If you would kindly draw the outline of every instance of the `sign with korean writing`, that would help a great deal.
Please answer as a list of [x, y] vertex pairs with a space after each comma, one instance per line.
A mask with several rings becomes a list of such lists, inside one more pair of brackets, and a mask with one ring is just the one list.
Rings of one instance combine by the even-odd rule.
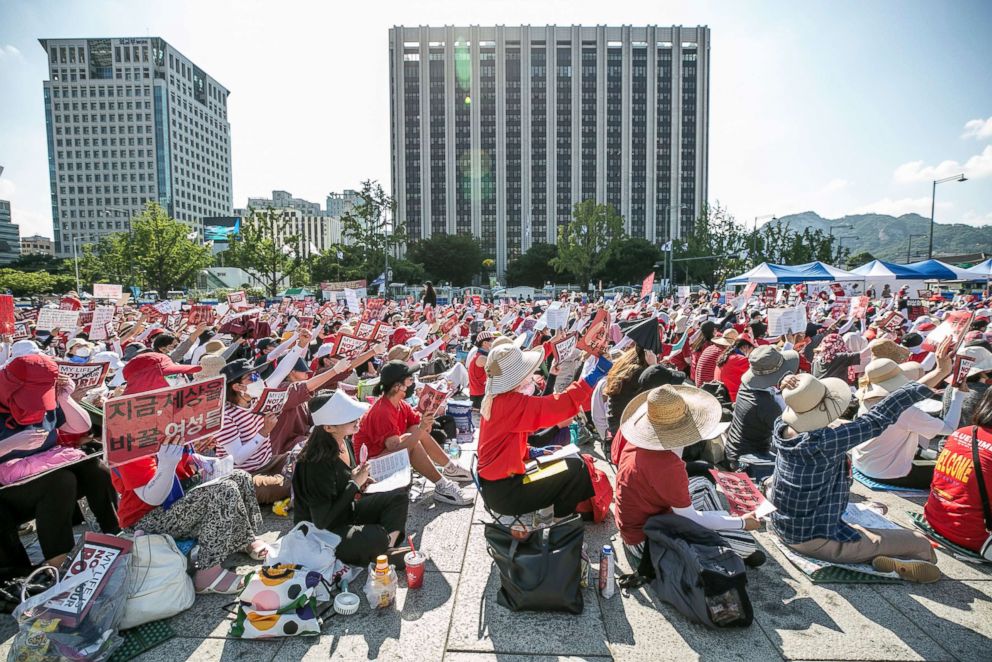
[[775, 507], [770, 504], [761, 493], [748, 475], [744, 473], [727, 472], [710, 469], [710, 473], [715, 479], [717, 490], [723, 494], [727, 501], [731, 515], [738, 516], [755, 511], [758, 517], [762, 517], [774, 511]]
[[103, 443], [106, 462], [111, 466], [116, 466], [154, 454], [167, 436], [180, 435], [183, 443], [189, 443], [216, 433], [222, 428], [225, 399], [225, 377], [218, 377], [176, 387], [172, 387], [110, 399], [104, 405]]
[[252, 409], [253, 413], [261, 415], [276, 414], [280, 413], [283, 409], [288, 399], [289, 392], [287, 388], [277, 389], [273, 389], [265, 388]]
[[27, 321], [19, 321], [14, 323], [13, 339], [15, 340], [25, 339], [30, 337], [29, 325]]
[[556, 361], [560, 362], [571, 355], [571, 354], [577, 345], [578, 339], [575, 334], [570, 333], [558, 340], [553, 342], [553, 349]]
[[81, 580], [86, 576], [86, 580], [69, 590], [56, 596], [45, 603], [46, 617], [57, 617], [55, 621], [67, 626], [75, 626], [81, 623], [103, 590], [113, 571], [125, 560], [124, 556], [130, 553], [133, 543], [126, 538], [87, 531], [83, 536], [83, 546], [73, 559], [63, 578], [67, 584], [71, 583], [72, 578], [77, 577]]
[[67, 310], [51, 308], [42, 308], [39, 312], [36, 324], [36, 330], [42, 330], [51, 331], [57, 328], [64, 332], [72, 332], [77, 326], [80, 310]]
[[953, 338], [953, 342], [959, 345], [962, 343], [974, 317], [974, 313], [966, 310], [961, 310], [948, 313], [943, 320], [926, 338], [923, 347], [929, 351], [933, 351], [948, 337]]
[[102, 385], [109, 368], [109, 363], [86, 363], [82, 364], [67, 362], [57, 362], [59, 375], [61, 377], [66, 377], [73, 380], [75, 384], [75, 388], [74, 393], [87, 391], [97, 386]]
[[232, 309], [237, 310], [243, 309], [248, 307], [246, 295], [244, 291], [237, 291], [228, 294], [227, 299], [228, 303]]
[[347, 309], [352, 313], [356, 313], [360, 310], [359, 295], [355, 289], [350, 288], [346, 288], [343, 290]]
[[94, 298], [100, 298], [117, 300], [122, 297], [122, 285], [118, 284], [106, 284], [94, 283], [93, 288], [93, 294]]
[[107, 330], [108, 325], [112, 325], [117, 306], [111, 305], [97, 306], [92, 314], [91, 328], [89, 335], [90, 340], [103, 340], [108, 338]]
[[601, 356], [606, 350], [608, 346], [610, 325], [609, 313], [604, 309], [597, 310], [597, 312], [588, 329], [582, 337], [577, 343], [578, 349], [586, 351], [595, 356]]
[[920, 317], [926, 315], [926, 307], [921, 299], [908, 299], [906, 304], [907, 312], [907, 316], [910, 321], [915, 321]]
[[570, 311], [566, 305], [556, 302], [550, 305], [545, 313], [547, 328], [555, 330], [562, 329], [566, 326]]
[[881, 327], [887, 331], [894, 332], [900, 330], [905, 319], [901, 313], [892, 311], [881, 324]]
[[449, 395], [449, 393], [438, 389], [428, 384], [425, 384], [419, 396], [417, 410], [422, 414], [430, 415], [435, 413], [441, 406]]
[[785, 308], [771, 308], [767, 309], [768, 329], [767, 333], [769, 337], [777, 337], [787, 333], [805, 332], [807, 322], [805, 305], [796, 306]]
[[191, 306], [189, 317], [189, 323], [193, 325], [205, 324], [209, 325], [214, 323], [216, 316], [215, 309], [210, 305], [198, 304]]
[[362, 279], [360, 280], [329, 282], [320, 282], [321, 289], [326, 290], [334, 290], [338, 291], [346, 289], [353, 289], [353, 290], [365, 288], [367, 287], [367, 279]]
[[10, 335], [14, 333], [15, 317], [13, 295], [0, 294], [0, 335]]

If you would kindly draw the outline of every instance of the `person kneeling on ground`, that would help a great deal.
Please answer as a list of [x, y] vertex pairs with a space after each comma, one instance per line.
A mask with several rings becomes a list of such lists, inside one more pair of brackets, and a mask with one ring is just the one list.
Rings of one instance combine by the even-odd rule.
[[842, 380], [833, 378], [817, 379], [806, 373], [783, 381], [786, 408], [776, 424], [773, 439], [776, 455], [771, 501], [777, 509], [771, 516], [773, 529], [783, 542], [798, 553], [828, 562], [849, 563], [870, 563], [881, 572], [896, 572], [905, 580], [932, 583], [940, 578], [935, 554], [928, 540], [921, 534], [903, 529], [871, 529], [845, 523], [842, 518], [849, 501], [851, 482], [847, 453], [853, 448], [878, 435], [895, 422], [905, 409], [934, 394], [929, 387], [914, 382], [898, 389], [855, 421], [837, 424], [837, 420], [850, 404], [853, 397], [849, 386]]
[[310, 408], [315, 426], [298, 459], [293, 478], [295, 522], [308, 521], [321, 528], [339, 535], [342, 539], [336, 550], [337, 559], [363, 568], [381, 554], [391, 555], [391, 563], [402, 565], [402, 556], [409, 548], [395, 546], [403, 539], [409, 501], [406, 488], [383, 493], [363, 494], [369, 483], [369, 466], [367, 462], [356, 466], [348, 438], [357, 433], [359, 420], [370, 407], [338, 391], [331, 395], [319, 395], [311, 400]]
[[199, 544], [195, 564], [194, 585], [198, 593], [236, 594], [242, 589], [242, 582], [238, 575], [222, 568], [221, 564], [230, 554], [240, 551], [247, 553], [255, 560], [263, 560], [269, 551], [269, 547], [255, 536], [262, 522], [251, 476], [244, 471], [236, 469], [217, 482], [197, 487], [200, 482], [213, 479], [219, 460], [186, 451], [178, 437], [167, 439], [154, 456], [148, 456], [114, 468], [111, 473], [114, 486], [121, 495], [118, 513], [121, 527], [146, 533], [167, 534], [177, 539], [195, 538]]
[[[401, 361], [389, 361], [381, 368], [379, 380], [373, 391], [379, 397], [361, 421], [361, 426], [352, 439], [355, 456], [361, 456], [361, 447], [366, 446], [369, 458], [405, 449], [409, 452], [411, 467], [435, 485], [434, 498], [438, 502], [458, 506], [467, 506], [474, 503], [474, 496], [470, 496], [453, 481], [470, 481], [471, 474], [451, 460], [431, 435], [434, 419], [433, 415], [421, 417], [404, 399], [414, 394], [416, 369]], [[440, 472], [435, 465], [443, 467]]]
[[715, 396], [695, 387], [686, 385], [665, 385], [634, 397], [623, 413], [620, 433], [626, 442], [620, 455], [616, 477], [615, 516], [631, 566], [637, 568], [645, 550], [644, 524], [651, 516], [673, 512], [709, 529], [719, 531], [734, 550], [752, 566], [762, 565], [766, 556], [757, 549], [754, 538], [740, 531], [754, 531], [761, 525], [753, 512], [736, 518], [716, 509], [719, 502], [712, 483], [701, 476], [690, 479], [681, 456], [681, 449], [702, 440], [718, 437], [728, 424], [721, 422], [721, 405]]

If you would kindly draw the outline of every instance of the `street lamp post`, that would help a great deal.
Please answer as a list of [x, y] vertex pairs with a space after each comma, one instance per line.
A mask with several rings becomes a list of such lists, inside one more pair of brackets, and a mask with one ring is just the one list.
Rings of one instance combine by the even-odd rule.
[[936, 186], [941, 183], [952, 181], [956, 181], [963, 182], [968, 180], [962, 172], [960, 174], [936, 180], [933, 180], [932, 187], [931, 215], [930, 219], [928, 259], [932, 259], [933, 255], [933, 245], [934, 223]]
[[925, 233], [917, 233], [913, 234], [910, 234], [908, 238], [907, 253], [907, 257], [906, 262], [908, 265], [911, 261], [911, 249], [912, 241], [914, 237], [925, 237], [928, 235]]
[[673, 289], [674, 267], [672, 260], [674, 256], [674, 233], [673, 231], [674, 225], [672, 221], [672, 211], [676, 209], [681, 210], [691, 206], [685, 203], [677, 205], [662, 205], [663, 215], [667, 213], [668, 221], [668, 233], [669, 249], [667, 252], [667, 262], [665, 272], [665, 276], [668, 282], [668, 289], [670, 293]]

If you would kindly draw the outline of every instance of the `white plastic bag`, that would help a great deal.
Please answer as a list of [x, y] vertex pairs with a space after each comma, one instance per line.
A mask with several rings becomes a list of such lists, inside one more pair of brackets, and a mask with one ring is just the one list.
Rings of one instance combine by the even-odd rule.
[[164, 618], [168, 618], [188, 609], [193, 605], [195, 598], [194, 584], [187, 572], [187, 558], [180, 552], [171, 536], [156, 534], [139, 535], [133, 539], [131, 572], [132, 576], [132, 587], [128, 597], [123, 618], [119, 628], [125, 629]]
[[[319, 572], [328, 582], [333, 582], [336, 560], [336, 548], [341, 542], [340, 536], [304, 521], [299, 523], [283, 536], [270, 545], [271, 549], [265, 560], [265, 566], [273, 566], [277, 564], [296, 565]], [[330, 599], [322, 585], [318, 590], [318, 600]]]

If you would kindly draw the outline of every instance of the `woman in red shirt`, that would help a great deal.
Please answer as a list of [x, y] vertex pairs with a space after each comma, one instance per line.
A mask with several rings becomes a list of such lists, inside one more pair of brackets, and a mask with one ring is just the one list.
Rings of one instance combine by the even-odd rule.
[[726, 386], [730, 398], [732, 402], [736, 401], [737, 394], [740, 388], [743, 375], [749, 368], [748, 356], [754, 348], [754, 342], [747, 336], [740, 336], [732, 345], [728, 347], [718, 359], [715, 372], [715, 380], [721, 382]]
[[478, 334], [475, 341], [477, 349], [472, 355], [468, 366], [469, 386], [469, 393], [474, 410], [481, 406], [482, 399], [485, 393], [486, 383], [485, 363], [494, 338], [493, 334], [487, 330]]
[[562, 393], [546, 396], [533, 396], [533, 375], [545, 358], [545, 352], [540, 350], [523, 352], [508, 340], [495, 343], [486, 361], [487, 383], [486, 394], [482, 403], [478, 450], [478, 471], [482, 497], [489, 508], [502, 515], [519, 515], [553, 506], [556, 518], [574, 514], [577, 504], [594, 496], [594, 490], [584, 461], [578, 457], [564, 458], [565, 470], [533, 481], [526, 481], [526, 461], [542, 453], [541, 449], [531, 449], [527, 442], [528, 435], [542, 428], [554, 425], [577, 414], [589, 403], [594, 385], [612, 368], [610, 361], [600, 358], [592, 372], [584, 378], [568, 386]]

